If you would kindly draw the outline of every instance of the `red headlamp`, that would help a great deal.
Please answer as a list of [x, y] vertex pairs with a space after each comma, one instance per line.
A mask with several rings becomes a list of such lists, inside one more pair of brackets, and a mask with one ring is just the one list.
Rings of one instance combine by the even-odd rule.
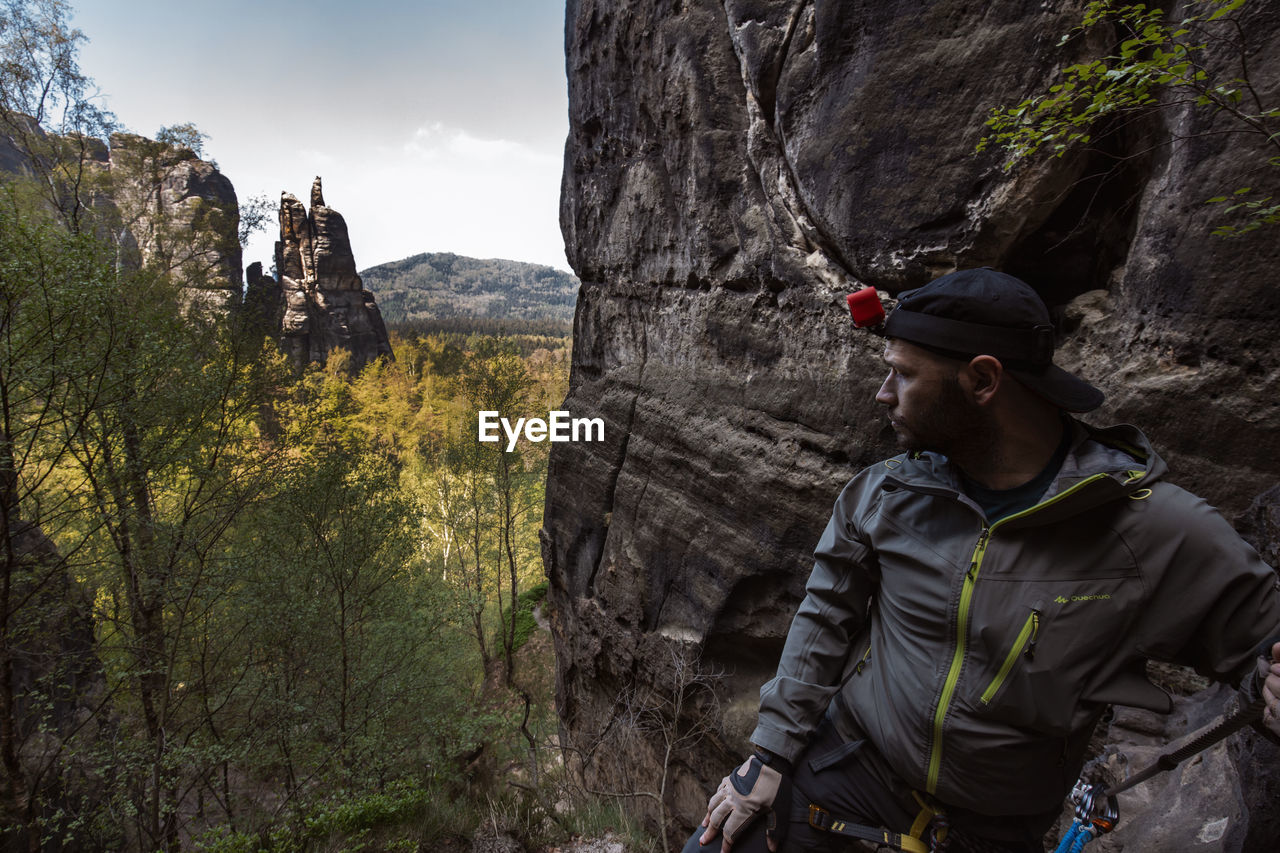
[[847, 295], [846, 300], [856, 328], [873, 328], [882, 324], [887, 319], [875, 287], [866, 287]]

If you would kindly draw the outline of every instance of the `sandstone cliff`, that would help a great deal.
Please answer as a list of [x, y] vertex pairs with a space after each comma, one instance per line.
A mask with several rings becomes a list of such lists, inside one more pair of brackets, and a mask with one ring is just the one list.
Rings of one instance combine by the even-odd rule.
[[92, 137], [51, 137], [32, 119], [16, 115], [0, 136], [0, 173], [23, 175], [60, 187], [53, 192], [66, 215], [90, 220], [100, 236], [115, 248], [119, 264], [171, 272], [183, 286], [186, 303], [222, 311], [239, 302], [242, 287], [241, 248], [238, 239], [239, 207], [234, 187], [212, 162], [201, 160], [192, 150], [128, 133], [112, 133], [107, 143]]
[[187, 303], [224, 311], [239, 302], [242, 288], [242, 253], [238, 238], [239, 208], [234, 187], [214, 164], [200, 159], [191, 150], [131, 134], [112, 133], [106, 165], [113, 179], [110, 190], [111, 200], [120, 213], [124, 248], [134, 256], [135, 262], [171, 271], [184, 283]]
[[294, 195], [283, 192], [279, 211], [280, 239], [276, 244], [276, 268], [280, 282], [262, 274], [260, 263], [250, 266], [246, 301], [268, 316], [282, 347], [299, 371], [310, 362], [324, 363], [336, 348], [350, 352], [350, 369], [357, 370], [380, 356], [393, 357], [386, 329], [373, 294], [364, 288], [355, 264], [344, 218], [324, 203], [321, 180], [318, 176], [311, 189], [310, 212]]
[[[666, 769], [668, 801], [687, 827], [700, 818], [708, 786], [742, 755], [760, 684], [771, 674], [833, 498], [856, 469], [893, 450], [891, 433], [872, 399], [880, 379], [879, 342], [851, 330], [841, 296], [862, 283], [895, 293], [952, 269], [987, 264], [1019, 274], [1039, 287], [1061, 319], [1060, 363], [1096, 381], [1109, 397], [1091, 421], [1141, 424], [1171, 462], [1176, 479], [1234, 515], [1279, 479], [1280, 293], [1273, 282], [1280, 246], [1275, 230], [1228, 240], [1210, 237], [1211, 195], [1257, 181], [1241, 173], [1249, 144], [1194, 107], [1179, 107], [1115, 131], [1087, 152], [1003, 172], [995, 155], [974, 156], [987, 110], [1048, 87], [1054, 68], [1097, 45], [1056, 43], [1080, 18], [1083, 0], [1049, 3], [1027, 0], [849, 3], [671, 0], [619, 4], [569, 0], [566, 33], [571, 123], [565, 158], [561, 219], [571, 263], [581, 280], [568, 410], [607, 421], [605, 443], [556, 445], [552, 453], [543, 539], [558, 652], [558, 698], [565, 734], [599, 788], [653, 787]], [[720, 707], [696, 690], [682, 708], [682, 728], [710, 716], [724, 725], [669, 757], [654, 735], [620, 761], [604, 748], [634, 705], [666, 702], [693, 656], [714, 681]], [[1255, 83], [1267, 94], [1280, 89], [1280, 24], [1275, 10], [1257, 2], [1244, 25]], [[1247, 822], [1216, 839], [1217, 849], [1248, 834]]]

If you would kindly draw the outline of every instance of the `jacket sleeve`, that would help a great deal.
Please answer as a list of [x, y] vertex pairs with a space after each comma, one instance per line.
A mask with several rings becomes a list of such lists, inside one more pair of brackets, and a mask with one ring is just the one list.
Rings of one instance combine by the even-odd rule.
[[1149, 585], [1149, 599], [1137, 625], [1138, 649], [1149, 657], [1192, 666], [1205, 676], [1250, 690], [1261, 642], [1280, 633], [1280, 590], [1277, 575], [1210, 505], [1173, 485], [1157, 484], [1152, 510], [1151, 538], [1136, 550], [1144, 583]]
[[758, 724], [751, 738], [754, 744], [793, 762], [825, 713], [829, 700], [836, 692], [852, 641], [865, 622], [869, 598], [875, 588], [877, 567], [875, 556], [860, 529], [859, 517], [865, 518], [868, 503], [878, 499], [879, 488], [867, 482], [866, 471], [848, 485], [837, 500], [829, 522], [815, 550], [815, 562], [806, 586], [805, 596], [790, 626], [776, 676], [762, 687]]

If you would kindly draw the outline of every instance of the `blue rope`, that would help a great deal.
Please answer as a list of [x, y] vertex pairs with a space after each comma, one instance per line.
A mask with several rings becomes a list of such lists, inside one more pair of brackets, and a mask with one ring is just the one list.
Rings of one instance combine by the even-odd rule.
[[1088, 842], [1094, 838], [1097, 834], [1092, 827], [1085, 827], [1078, 836], [1075, 843], [1072, 847], [1070, 853], [1081, 853]]
[[1060, 842], [1055, 853], [1081, 853], [1086, 844], [1096, 836], [1097, 832], [1091, 824], [1082, 824], [1080, 820], [1075, 820], [1069, 830]]

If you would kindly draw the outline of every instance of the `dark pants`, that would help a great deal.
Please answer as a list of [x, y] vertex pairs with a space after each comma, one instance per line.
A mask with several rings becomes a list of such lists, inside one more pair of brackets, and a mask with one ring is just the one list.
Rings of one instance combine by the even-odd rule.
[[[784, 852], [843, 850], [850, 844], [847, 837], [814, 828], [809, 822], [809, 804], [817, 804], [839, 819], [907, 834], [921, 812], [921, 806], [906, 783], [896, 777], [868, 741], [844, 741], [829, 720], [824, 720], [794, 766], [792, 803], [787, 834], [783, 847]], [[948, 807], [946, 813], [954, 835], [950, 850], [964, 850], [963, 839], [981, 840], [982, 849], [1006, 850], [1010, 853], [1043, 853], [1042, 837], [1057, 814], [1000, 819]], [[768, 853], [764, 819], [756, 819], [733, 844], [733, 853]], [[700, 827], [684, 846], [683, 853], [718, 853], [723, 842], [719, 834], [707, 845], [698, 844], [704, 829]]]

